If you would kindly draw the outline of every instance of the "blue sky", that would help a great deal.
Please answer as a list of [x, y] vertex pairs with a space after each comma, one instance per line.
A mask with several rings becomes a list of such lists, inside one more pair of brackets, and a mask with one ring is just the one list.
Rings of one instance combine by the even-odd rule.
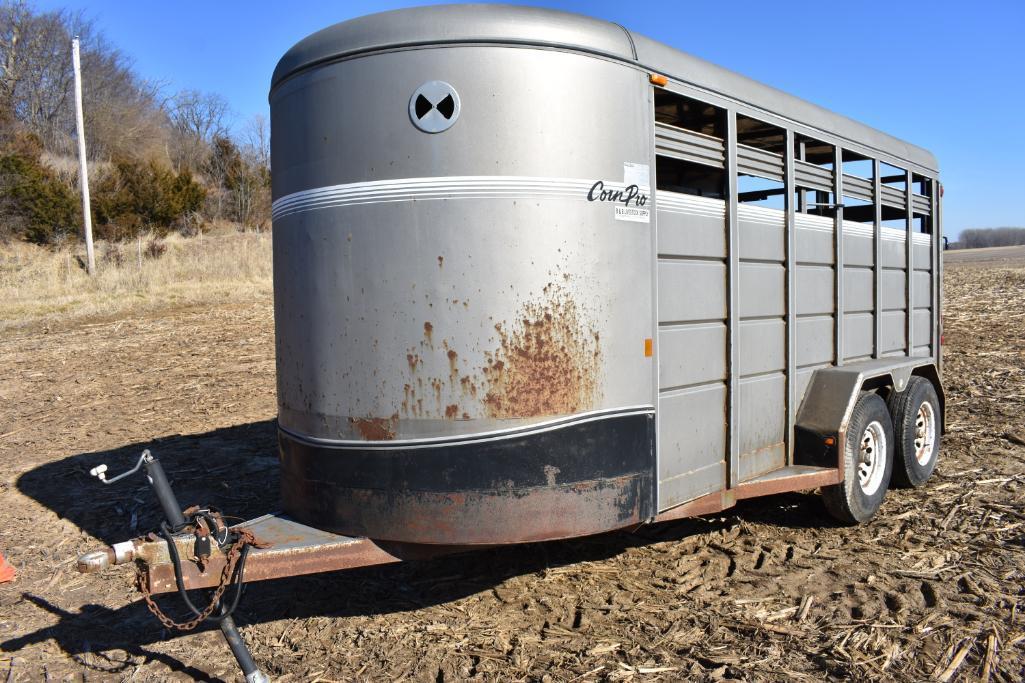
[[[939, 158], [944, 186], [945, 232], [950, 236], [967, 227], [1025, 226], [1025, 125], [1025, 3], [1021, 0], [985, 1], [880, 2], [690, 2], [662, 3], [556, 0], [531, 3], [606, 19], [861, 121], [931, 150]], [[383, 1], [319, 2], [202, 2], [182, 0], [171, 2], [43, 0], [36, 7], [84, 9], [111, 42], [132, 58], [141, 76], [165, 83], [169, 92], [184, 88], [219, 92], [230, 101], [237, 126], [256, 113], [265, 113], [269, 78], [279, 57], [299, 39], [330, 24], [364, 14], [423, 3]]]

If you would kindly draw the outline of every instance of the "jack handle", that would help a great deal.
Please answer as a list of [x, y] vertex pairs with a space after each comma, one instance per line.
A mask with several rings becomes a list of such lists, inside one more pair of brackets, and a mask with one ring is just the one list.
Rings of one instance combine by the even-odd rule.
[[141, 454], [135, 466], [131, 469], [110, 479], [106, 478], [107, 464], [102, 464], [90, 470], [90, 474], [96, 477], [104, 484], [112, 484], [125, 478], [145, 468], [148, 480], [152, 487], [166, 518], [172, 529], [176, 531], [186, 526], [187, 522], [180, 506], [171, 488], [165, 472], [159, 460], [147, 449]]

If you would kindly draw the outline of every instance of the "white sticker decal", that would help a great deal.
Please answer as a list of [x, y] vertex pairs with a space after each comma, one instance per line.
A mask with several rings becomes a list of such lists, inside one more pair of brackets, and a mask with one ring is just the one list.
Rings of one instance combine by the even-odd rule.
[[649, 185], [650, 171], [649, 165], [630, 162], [624, 162], [624, 184], [628, 186], [631, 185], [636, 185], [641, 188], [648, 188]]

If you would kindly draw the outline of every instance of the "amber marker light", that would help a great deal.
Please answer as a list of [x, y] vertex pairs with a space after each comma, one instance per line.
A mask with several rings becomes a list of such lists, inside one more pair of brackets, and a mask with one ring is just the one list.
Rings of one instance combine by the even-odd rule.
[[653, 354], [653, 338], [646, 338], [644, 341], [644, 353], [645, 357], [651, 357]]
[[830, 447], [834, 445], [835, 443], [835, 438], [833, 437], [826, 437], [824, 440], [825, 445]]
[[668, 78], [664, 75], [653, 73], [649, 73], [649, 82], [654, 85], [661, 86], [665, 86], [668, 82]]

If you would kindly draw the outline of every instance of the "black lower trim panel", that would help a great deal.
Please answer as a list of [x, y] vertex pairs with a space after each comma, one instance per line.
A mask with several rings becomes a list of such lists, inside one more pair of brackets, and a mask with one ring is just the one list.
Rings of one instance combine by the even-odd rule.
[[469, 444], [454, 443], [411, 449], [341, 448], [309, 443], [279, 430], [284, 511], [301, 523], [339, 533], [400, 542], [438, 544], [503, 544], [582, 536], [641, 523], [654, 515], [655, 486], [654, 417], [650, 414], [629, 414], [566, 425], [541, 432]]

